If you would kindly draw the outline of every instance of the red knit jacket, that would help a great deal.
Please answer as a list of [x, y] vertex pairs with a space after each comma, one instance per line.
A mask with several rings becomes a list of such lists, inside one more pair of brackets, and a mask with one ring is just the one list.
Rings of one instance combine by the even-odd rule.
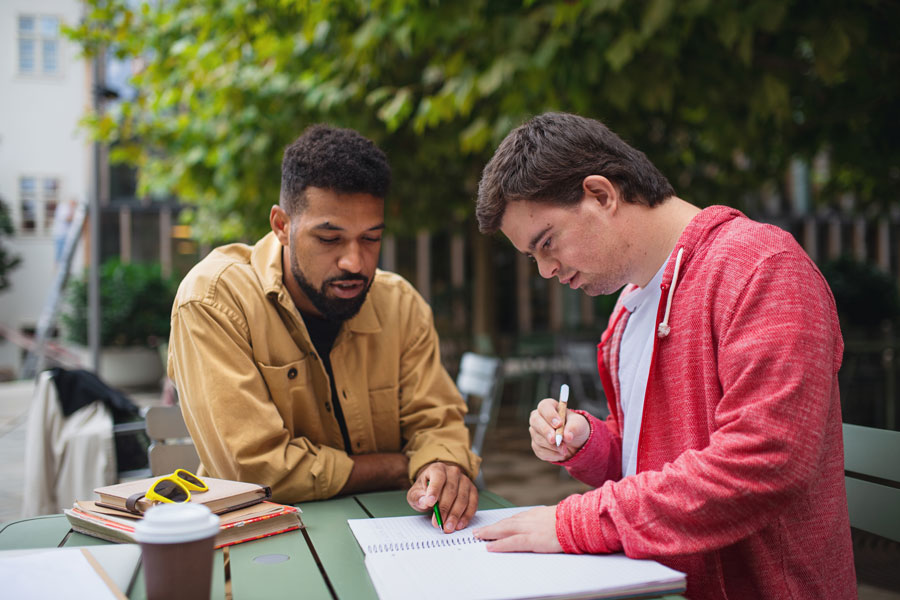
[[[612, 414], [604, 422], [590, 416], [591, 434], [583, 448], [565, 464], [572, 475], [598, 489], [565, 499], [557, 508], [557, 537], [567, 553], [606, 553], [623, 551], [632, 558], [652, 558], [687, 574], [689, 599], [855, 599], [856, 589], [844, 482], [841, 416], [837, 375], [844, 350], [833, 297], [821, 273], [790, 235], [776, 227], [760, 224], [727, 207], [710, 207], [698, 214], [683, 232], [664, 273], [657, 324], [663, 323], [669, 303], [668, 334], [656, 336], [646, 392], [635, 475], [622, 479], [621, 454], [623, 418], [618, 400], [618, 351], [628, 312], [618, 305], [599, 344], [598, 365]], [[677, 276], [673, 281], [677, 253], [683, 249]]]

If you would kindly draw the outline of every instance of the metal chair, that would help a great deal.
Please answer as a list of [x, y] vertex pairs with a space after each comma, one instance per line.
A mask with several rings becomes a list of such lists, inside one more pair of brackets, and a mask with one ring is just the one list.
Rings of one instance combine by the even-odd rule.
[[[486, 434], [491, 423], [495, 420], [499, 405], [499, 398], [502, 387], [502, 361], [498, 358], [467, 352], [462, 355], [456, 384], [470, 410], [465, 419], [466, 424], [473, 426], [471, 449], [477, 455], [481, 455]], [[483, 477], [480, 471], [475, 483], [480, 488], [484, 487]]]
[[860, 426], [844, 423], [843, 428], [845, 467], [845, 480], [850, 521], [852, 527], [895, 541], [900, 541], [900, 463], [897, 459], [900, 455], [900, 432]]
[[608, 416], [609, 412], [597, 365], [597, 345], [593, 342], [570, 342], [562, 345], [562, 353], [568, 360], [568, 370], [567, 374], [573, 393], [572, 397], [576, 400], [573, 407], [584, 410], [602, 419]]
[[176, 406], [159, 406], [151, 407], [146, 414], [146, 430], [151, 442], [148, 451], [150, 467], [153, 476], [164, 475], [171, 473], [178, 468], [182, 468], [195, 472], [200, 464], [200, 460], [184, 422], [180, 407]]

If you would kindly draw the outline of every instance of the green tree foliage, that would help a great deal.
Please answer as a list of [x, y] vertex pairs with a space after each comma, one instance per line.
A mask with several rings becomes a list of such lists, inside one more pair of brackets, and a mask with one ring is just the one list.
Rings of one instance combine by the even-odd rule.
[[780, 177], [792, 156], [809, 157], [828, 148], [831, 165], [822, 196], [850, 190], [863, 201], [890, 201], [900, 190], [897, 105], [900, 66], [894, 25], [900, 21], [900, 5], [885, 1], [722, 0], [554, 0], [177, 0], [136, 3], [131, 0], [89, 0], [87, 17], [72, 34], [89, 52], [105, 46], [122, 56], [142, 57], [143, 67], [133, 78], [140, 96], [89, 120], [99, 138], [117, 145], [116, 155], [140, 166], [140, 193], [174, 194], [195, 206], [194, 229], [203, 239], [251, 238], [267, 229], [267, 208], [277, 200], [281, 151], [310, 122], [327, 121], [361, 130], [387, 150], [396, 174], [391, 209], [394, 225], [443, 227], [468, 217], [480, 170], [503, 135], [531, 115], [549, 110], [563, 110], [599, 118], [651, 157], [671, 179], [682, 197], [701, 204], [733, 203], [762, 182]]

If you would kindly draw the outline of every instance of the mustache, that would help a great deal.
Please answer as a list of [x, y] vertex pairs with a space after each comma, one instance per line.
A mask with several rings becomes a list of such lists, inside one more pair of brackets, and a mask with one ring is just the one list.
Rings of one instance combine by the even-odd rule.
[[360, 274], [346, 272], [341, 274], [327, 279], [323, 282], [323, 286], [339, 282], [345, 282], [360, 281], [366, 284], [369, 280], [368, 278]]

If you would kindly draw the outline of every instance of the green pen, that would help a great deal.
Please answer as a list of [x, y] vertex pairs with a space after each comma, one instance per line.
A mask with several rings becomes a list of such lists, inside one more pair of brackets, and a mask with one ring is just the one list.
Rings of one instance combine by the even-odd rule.
[[442, 520], [437, 502], [433, 507], [433, 512], [437, 523], [441, 530], [443, 529], [443, 525]]
[[[437, 501], [433, 506], [433, 513], [437, 523], [440, 529], [443, 530], [443, 524], [438, 505]], [[426, 495], [427, 493], [428, 485], [426, 482]]]

